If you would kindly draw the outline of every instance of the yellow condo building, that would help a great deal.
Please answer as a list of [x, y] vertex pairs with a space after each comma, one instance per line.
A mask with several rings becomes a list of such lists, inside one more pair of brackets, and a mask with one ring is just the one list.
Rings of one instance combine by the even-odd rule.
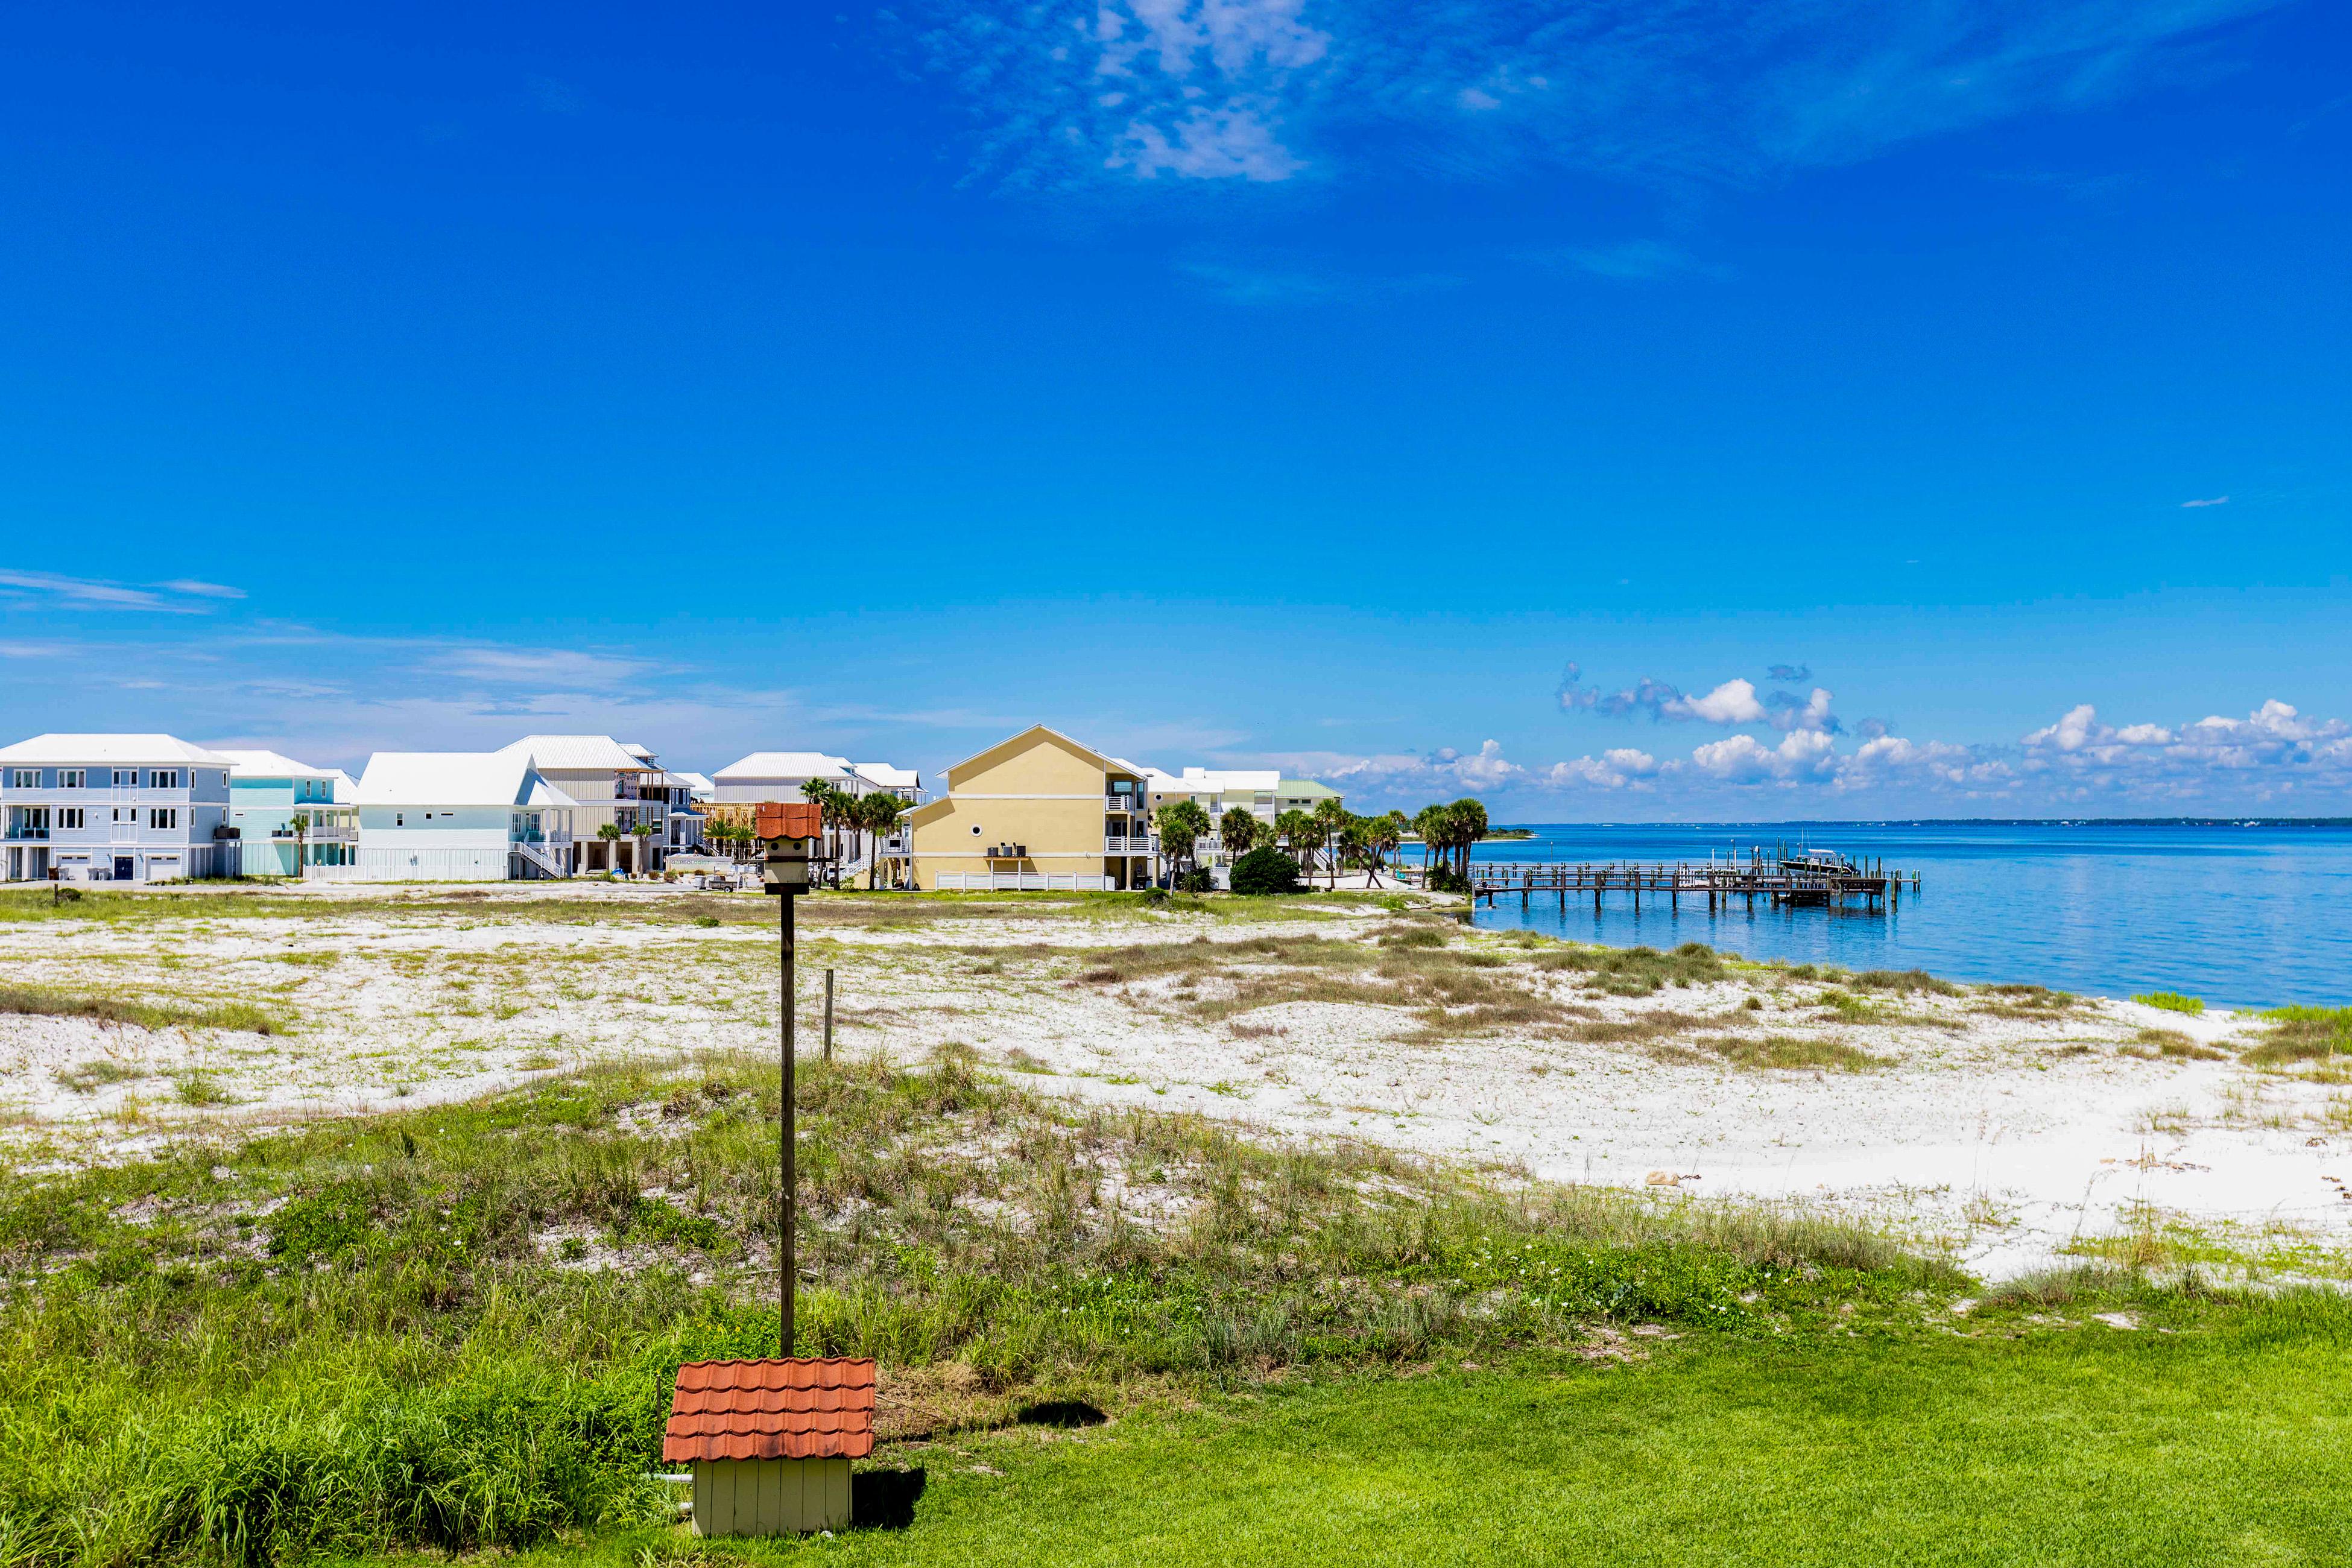
[[1143, 768], [1093, 750], [1045, 726], [1038, 724], [947, 769], [948, 793], [909, 813], [916, 885], [928, 889], [1126, 889], [1148, 885], [1155, 850]]

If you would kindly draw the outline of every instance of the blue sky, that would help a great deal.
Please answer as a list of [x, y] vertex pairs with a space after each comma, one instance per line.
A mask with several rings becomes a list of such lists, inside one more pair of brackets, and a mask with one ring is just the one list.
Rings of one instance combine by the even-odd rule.
[[0, 13], [0, 730], [157, 729], [356, 766], [372, 749], [490, 746], [531, 730], [608, 731], [706, 770], [754, 748], [814, 748], [936, 769], [1034, 720], [1157, 763], [1279, 762], [1384, 805], [1475, 791], [1522, 820], [2352, 809], [2352, 27], [2339, 8], [2299, 3], [1347, 5], [1306, 0], [850, 7], [429, 7], [357, 21], [260, 4], [210, 16], [88, 3]]

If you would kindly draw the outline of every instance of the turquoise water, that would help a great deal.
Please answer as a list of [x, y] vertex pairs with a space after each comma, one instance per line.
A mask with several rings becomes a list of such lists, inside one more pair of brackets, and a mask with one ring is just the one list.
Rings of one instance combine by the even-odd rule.
[[1600, 915], [1571, 895], [1565, 913], [1539, 894], [1525, 912], [1512, 895], [1475, 915], [1481, 928], [1525, 928], [1585, 941], [1667, 947], [1694, 940], [1753, 957], [1867, 968], [1919, 968], [1959, 981], [2036, 983], [2088, 994], [2120, 996], [2157, 989], [2183, 991], [2221, 1005], [2352, 1003], [2352, 828], [2032, 824], [1528, 825], [1535, 839], [1481, 845], [1475, 858], [1494, 863], [1693, 860], [1801, 841], [1922, 874], [1922, 889], [1888, 914], [1740, 907], [1709, 915], [1702, 900], [1685, 899], [1678, 912], [1647, 895], [1638, 915], [1623, 894], [1609, 894]]

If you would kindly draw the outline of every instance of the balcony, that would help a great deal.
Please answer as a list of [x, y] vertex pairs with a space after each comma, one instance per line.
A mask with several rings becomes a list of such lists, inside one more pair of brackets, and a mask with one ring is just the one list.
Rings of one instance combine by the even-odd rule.
[[1158, 850], [1158, 837], [1148, 833], [1129, 835], [1106, 834], [1103, 852], [1108, 855], [1150, 855]]
[[5, 837], [6, 842], [37, 842], [49, 840], [51, 830], [45, 828], [10, 826], [5, 831]]
[[1148, 808], [1140, 795], [1115, 795], [1106, 796], [1105, 808], [1108, 814], [1144, 813]]

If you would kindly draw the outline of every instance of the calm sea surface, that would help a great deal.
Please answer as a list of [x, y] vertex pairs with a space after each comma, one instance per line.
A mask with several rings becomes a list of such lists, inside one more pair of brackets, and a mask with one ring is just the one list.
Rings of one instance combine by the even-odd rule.
[[2095, 995], [2121, 996], [2154, 989], [2180, 990], [2225, 1006], [2352, 1002], [2352, 828], [1971, 824], [1916, 826], [1814, 824], [1795, 825], [1532, 826], [1534, 839], [1481, 845], [1480, 863], [1690, 861], [1800, 842], [1922, 874], [1922, 889], [1888, 914], [1741, 907], [1710, 915], [1703, 900], [1684, 899], [1678, 913], [1647, 894], [1637, 915], [1625, 895], [1610, 893], [1600, 914], [1571, 894], [1565, 912], [1540, 893], [1524, 912], [1514, 894], [1476, 913], [1480, 927], [1528, 929], [1610, 944], [1666, 947], [1694, 940], [1757, 958], [1907, 969], [1972, 982], [2031, 982]]

